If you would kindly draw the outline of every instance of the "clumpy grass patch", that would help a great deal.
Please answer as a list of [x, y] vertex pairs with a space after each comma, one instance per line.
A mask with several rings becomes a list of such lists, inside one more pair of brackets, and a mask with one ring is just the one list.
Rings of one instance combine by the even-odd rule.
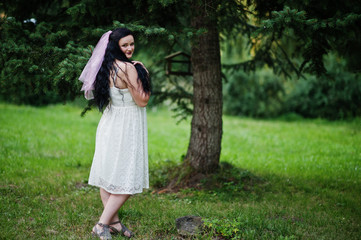
[[[204, 177], [197, 186], [172, 191], [163, 191], [176, 170], [182, 163], [182, 156], [186, 153], [190, 132], [190, 121], [177, 123], [166, 109], [148, 109], [149, 160], [151, 188], [143, 193], [132, 197], [119, 212], [124, 223], [136, 233], [136, 239], [191, 239], [178, 235], [174, 219], [188, 215], [202, 216], [205, 224], [203, 231], [196, 235], [193, 239], [361, 239], [361, 120], [329, 122], [321, 119], [288, 121], [284, 119], [262, 120], [224, 116], [224, 129], [220, 169], [217, 174]], [[57, 105], [38, 108], [26, 106], [18, 106], [1, 103], [0, 108], [0, 216], [1, 239], [90, 239], [90, 229], [97, 221], [102, 209], [98, 189], [86, 184], [94, 151], [96, 128], [101, 115], [95, 111], [90, 111], [84, 118], [80, 118], [81, 107], [66, 105]]]

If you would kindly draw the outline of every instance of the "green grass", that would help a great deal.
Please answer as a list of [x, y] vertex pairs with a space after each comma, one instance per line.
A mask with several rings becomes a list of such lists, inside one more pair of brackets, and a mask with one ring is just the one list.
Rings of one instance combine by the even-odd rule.
[[[231, 163], [235, 174], [244, 174], [255, 180], [252, 184], [246, 181], [240, 185], [225, 181], [221, 189], [198, 191], [191, 189], [171, 194], [152, 194], [152, 189], [130, 199], [120, 211], [123, 222], [136, 233], [137, 239], [182, 239], [177, 233], [174, 219], [187, 215], [198, 215], [207, 219], [208, 230], [195, 238], [202, 239], [214, 239], [215, 235], [237, 239], [361, 239], [361, 120], [331, 122], [322, 120], [303, 120], [290, 122], [282, 120], [261, 120], [224, 116], [224, 128], [221, 161]], [[39, 108], [0, 104], [0, 213], [0, 239], [90, 239], [90, 228], [95, 224], [102, 210], [98, 190], [85, 184], [88, 176], [94, 151], [95, 133], [100, 114], [93, 110], [84, 118], [80, 118], [81, 108], [68, 105], [58, 105]], [[189, 121], [176, 125], [169, 111], [148, 109], [148, 120], [150, 175], [151, 185], [162, 178], [168, 164], [179, 163], [186, 151], [190, 133]]]

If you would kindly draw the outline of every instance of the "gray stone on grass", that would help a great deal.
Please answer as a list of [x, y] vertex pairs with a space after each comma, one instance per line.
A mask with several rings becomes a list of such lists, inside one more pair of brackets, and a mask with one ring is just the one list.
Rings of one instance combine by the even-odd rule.
[[185, 216], [176, 219], [176, 226], [177, 230], [180, 235], [193, 235], [199, 232], [201, 229], [203, 225], [203, 222], [201, 217], [197, 216]]

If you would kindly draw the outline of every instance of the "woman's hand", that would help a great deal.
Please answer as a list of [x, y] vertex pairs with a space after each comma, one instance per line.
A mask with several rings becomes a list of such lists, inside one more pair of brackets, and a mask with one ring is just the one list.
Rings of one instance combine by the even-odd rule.
[[138, 61], [132, 61], [133, 65], [139, 64], [142, 65], [142, 66], [147, 72], [149, 75], [149, 72], [146, 68], [142, 62]]

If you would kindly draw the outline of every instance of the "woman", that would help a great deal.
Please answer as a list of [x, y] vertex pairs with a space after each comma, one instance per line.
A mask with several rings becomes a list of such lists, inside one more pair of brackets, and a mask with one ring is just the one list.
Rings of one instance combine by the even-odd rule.
[[94, 50], [92, 56], [85, 67], [79, 79], [83, 82], [83, 90], [87, 99], [92, 99], [103, 114], [97, 128], [95, 151], [88, 184], [100, 187], [100, 194], [104, 209], [98, 223], [92, 228], [92, 234], [102, 239], [111, 239], [111, 233], [117, 234], [121, 233], [125, 236], [132, 237], [133, 233], [120, 222], [118, 216], [118, 211], [131, 195], [142, 192], [144, 188], [149, 188], [148, 169], [146, 106], [150, 96], [150, 78], [147, 70], [141, 62], [130, 61], [134, 51], [134, 37], [132, 32], [125, 28], [118, 28], [104, 34]]

